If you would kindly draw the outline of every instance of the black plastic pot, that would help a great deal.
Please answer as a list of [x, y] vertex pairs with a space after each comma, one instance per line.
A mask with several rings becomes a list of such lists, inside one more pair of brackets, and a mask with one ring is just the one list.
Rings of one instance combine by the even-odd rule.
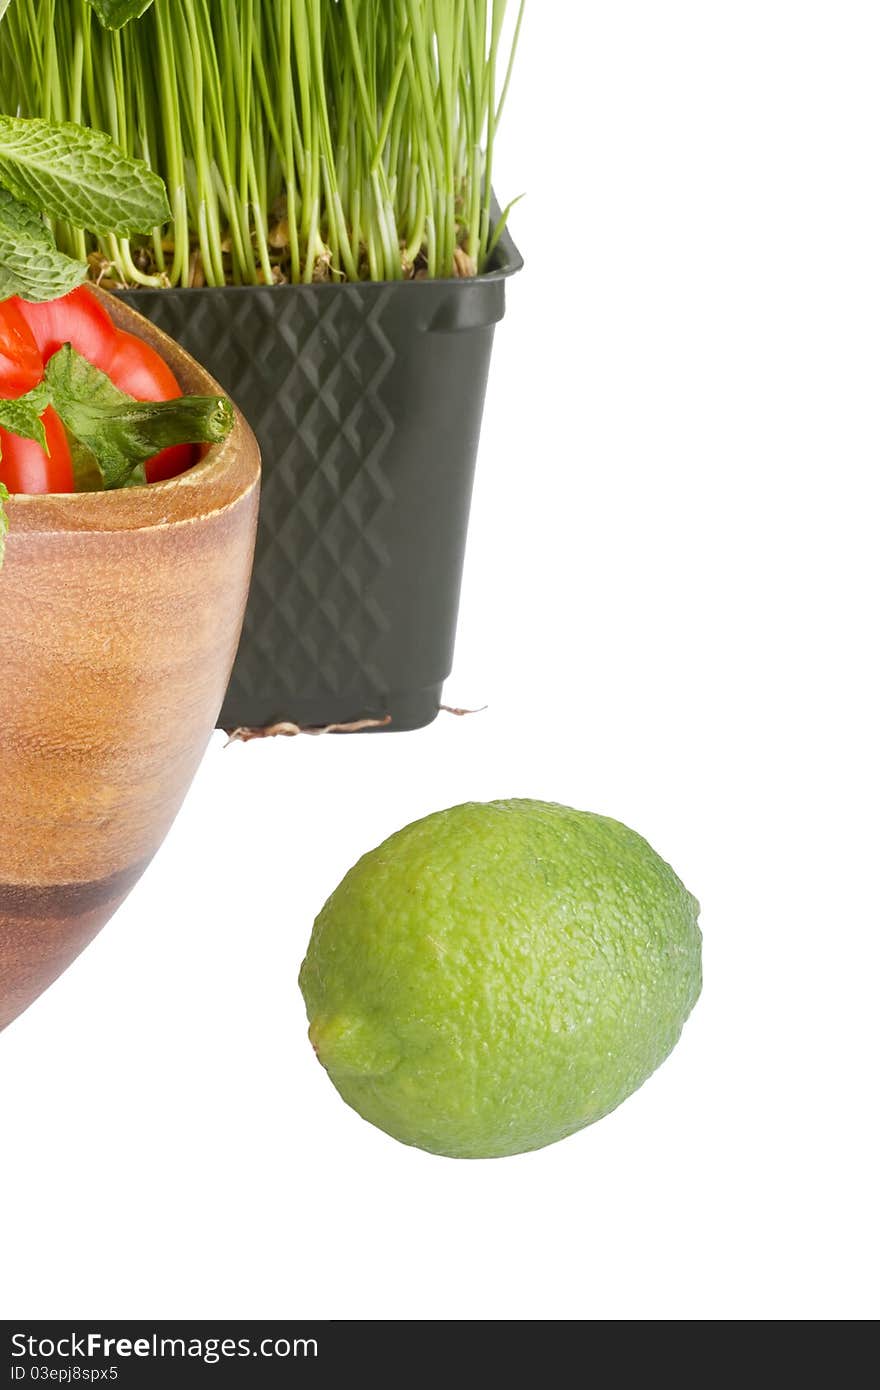
[[263, 456], [261, 519], [251, 594], [239, 653], [219, 725], [263, 727], [283, 720], [311, 726], [391, 716], [390, 729], [416, 729], [435, 718], [452, 660], [471, 494], [494, 327], [505, 312], [505, 280], [523, 264], [509, 236], [502, 237], [492, 270], [472, 280], [125, 291], [122, 295], [202, 362], [237, 402], [258, 436]]

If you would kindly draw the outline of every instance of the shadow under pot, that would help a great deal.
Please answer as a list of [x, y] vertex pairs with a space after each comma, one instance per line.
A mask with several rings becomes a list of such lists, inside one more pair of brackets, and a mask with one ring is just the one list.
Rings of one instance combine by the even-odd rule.
[[523, 265], [511, 239], [503, 234], [491, 270], [473, 279], [126, 291], [120, 296], [152, 319], [201, 360], [235, 400], [255, 430], [263, 455], [263, 491], [253, 583], [239, 653], [220, 719], [223, 728], [262, 728], [284, 721], [308, 727], [372, 719], [395, 731], [421, 727], [436, 717], [452, 662], [475, 464], [495, 325], [504, 315], [506, 279]]
[[[147, 487], [77, 495], [13, 496], [7, 505], [10, 528], [0, 579], [0, 712], [0, 1029], [11, 1022], [63, 971], [108, 920], [143, 873], [177, 814], [215, 725], [238, 643], [251, 568], [259, 494], [259, 452], [251, 431], [239, 415], [228, 438], [181, 477]], [[144, 338], [166, 358], [186, 393], [215, 395], [219, 388], [209, 375], [153, 326], [108, 296], [102, 296], [117, 325]]]

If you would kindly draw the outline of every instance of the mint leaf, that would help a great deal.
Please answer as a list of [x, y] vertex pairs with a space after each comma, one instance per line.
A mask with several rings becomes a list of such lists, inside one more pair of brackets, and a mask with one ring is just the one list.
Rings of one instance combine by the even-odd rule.
[[[97, 14], [103, 26], [110, 29], [119, 29], [125, 26], [130, 20], [138, 18], [151, 6], [154, 0], [89, 0]], [[3, 0], [0, 0], [0, 16], [2, 16]]]
[[50, 402], [50, 392], [48, 384], [44, 381], [24, 396], [12, 400], [0, 399], [0, 426], [11, 433], [39, 443], [43, 449], [47, 448], [45, 430], [41, 416]]
[[0, 231], [0, 299], [16, 296], [30, 302], [40, 302], [62, 297], [84, 282], [88, 269], [86, 265], [73, 260], [53, 248], [49, 250], [10, 242]]
[[31, 242], [36, 245], [52, 248], [55, 244], [50, 230], [40, 213], [20, 201], [0, 185], [0, 227], [3, 227], [8, 235]]
[[45, 371], [52, 402], [70, 437], [78, 490], [111, 489], [130, 485], [136, 468], [164, 448], [178, 444], [218, 443], [225, 439], [234, 421], [233, 410], [228, 398], [188, 396], [160, 403], [139, 403], [116, 387], [104, 373], [66, 344], [50, 360]]
[[38, 212], [99, 234], [130, 235], [147, 232], [171, 219], [164, 182], [142, 161], [126, 156], [105, 133], [70, 123], [57, 123], [0, 115], [0, 183], [19, 200]]
[[86, 278], [87, 268], [57, 250], [50, 232], [39, 213], [21, 203], [5, 189], [0, 186], [0, 300], [15, 295], [28, 300], [46, 300], [66, 294]]

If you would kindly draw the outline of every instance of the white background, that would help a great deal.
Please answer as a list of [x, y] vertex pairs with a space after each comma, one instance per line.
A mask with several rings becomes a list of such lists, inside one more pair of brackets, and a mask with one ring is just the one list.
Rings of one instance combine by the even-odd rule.
[[[878, 377], [880, 370], [880, 17], [875, 4], [824, 0], [532, 2], [496, 172], [502, 196], [528, 191], [511, 224], [528, 261], [499, 332], [477, 486], [456, 667], [446, 696], [490, 710], [413, 734], [225, 748], [218, 734], [172, 835], [130, 902], [65, 977], [0, 1038], [0, 1309], [5, 1316], [687, 1319], [862, 1319], [876, 1314], [878, 909], [877, 869]], [[296, 976], [315, 912], [361, 852], [412, 818], [457, 801], [513, 795], [553, 798], [623, 818], [651, 840], [703, 902], [705, 991], [674, 1055], [634, 1098], [596, 1127], [539, 1154], [488, 1163], [455, 1163], [401, 1147], [345, 1108], [310, 1052]]]

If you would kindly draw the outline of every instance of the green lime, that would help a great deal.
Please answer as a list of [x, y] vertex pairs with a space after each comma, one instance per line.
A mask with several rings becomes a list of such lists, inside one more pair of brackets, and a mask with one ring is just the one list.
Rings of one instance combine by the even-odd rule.
[[456, 806], [409, 825], [360, 860], [341, 882], [318, 916], [300, 977], [314, 1049], [342, 1097], [367, 1120], [406, 1143], [449, 1157], [507, 1156], [548, 1145], [603, 1117], [634, 1092], [670, 1053], [701, 990], [699, 906], [672, 870], [640, 836], [615, 820], [529, 799]]

